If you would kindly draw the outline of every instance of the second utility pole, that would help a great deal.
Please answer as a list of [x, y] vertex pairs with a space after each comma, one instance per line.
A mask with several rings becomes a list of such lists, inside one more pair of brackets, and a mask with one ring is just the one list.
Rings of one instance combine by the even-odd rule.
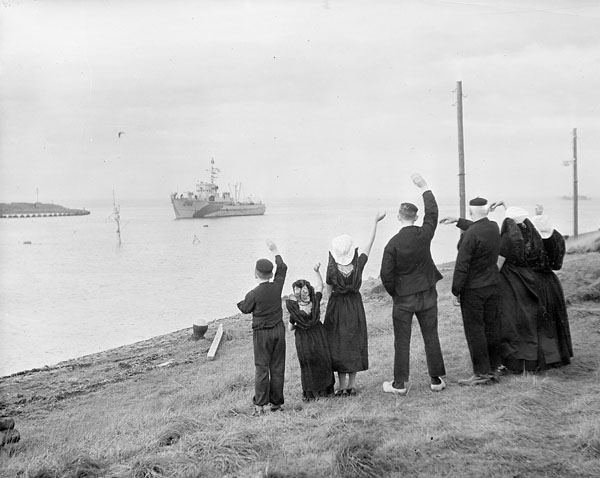
[[460, 217], [465, 218], [466, 216], [465, 183], [464, 152], [463, 123], [462, 98], [462, 81], [457, 81], [457, 109], [458, 131], [458, 142], [459, 164], [459, 187], [460, 209]]
[[574, 236], [577, 237], [578, 235], [578, 201], [579, 197], [578, 192], [578, 184], [577, 161], [577, 128], [574, 128], [573, 131], [573, 198], [574, 212], [573, 210], [574, 218]]

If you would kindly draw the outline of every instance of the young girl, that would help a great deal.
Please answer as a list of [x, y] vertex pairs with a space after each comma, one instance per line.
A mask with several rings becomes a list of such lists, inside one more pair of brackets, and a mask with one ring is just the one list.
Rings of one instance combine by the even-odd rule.
[[307, 280], [302, 279], [295, 281], [292, 285], [294, 295], [286, 301], [286, 306], [290, 314], [290, 330], [295, 330], [295, 343], [301, 371], [301, 379], [303, 394], [303, 400], [307, 401], [320, 397], [332, 395], [334, 387], [334, 377], [332, 369], [329, 348], [324, 328], [320, 320], [320, 303], [322, 296], [323, 282], [319, 269], [321, 263], [317, 263], [314, 268], [317, 280], [315, 289]]
[[357, 371], [368, 370], [368, 346], [366, 316], [360, 292], [362, 281], [362, 273], [367, 261], [376, 234], [377, 224], [385, 217], [385, 213], [378, 212], [375, 217], [372, 231], [366, 247], [360, 255], [350, 236], [346, 235], [338, 236], [332, 240], [332, 248], [330, 252], [326, 278], [329, 296], [324, 323], [330, 347], [333, 370], [338, 372], [338, 390], [334, 393], [338, 396], [356, 395], [355, 384]]

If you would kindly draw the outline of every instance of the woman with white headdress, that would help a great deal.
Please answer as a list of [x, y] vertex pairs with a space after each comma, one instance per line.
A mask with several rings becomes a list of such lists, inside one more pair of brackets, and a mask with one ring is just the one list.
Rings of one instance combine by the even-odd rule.
[[498, 315], [501, 323], [503, 364], [512, 372], [535, 371], [539, 366], [538, 318], [541, 310], [541, 305], [536, 276], [529, 263], [543, 251], [543, 245], [538, 232], [528, 218], [528, 212], [522, 208], [511, 206], [506, 209], [505, 218], [501, 227], [501, 241], [498, 265], [500, 272], [500, 297]]
[[541, 237], [544, 248], [544, 252], [537, 261], [530, 263], [537, 279], [542, 309], [541, 319], [538, 325], [540, 343], [547, 344], [542, 348], [546, 351], [541, 357], [544, 361], [539, 365], [543, 368], [547, 366], [555, 367], [569, 364], [573, 353], [569, 322], [563, 290], [559, 279], [553, 271], [561, 269], [566, 250], [565, 239], [553, 226], [549, 216], [543, 214], [543, 207], [538, 205], [536, 215], [530, 219]]
[[375, 217], [371, 235], [364, 250], [360, 253], [351, 236], [345, 234], [333, 238], [326, 275], [326, 281], [329, 297], [324, 322], [330, 349], [333, 370], [338, 373], [338, 390], [334, 393], [338, 396], [356, 395], [356, 372], [368, 370], [368, 346], [366, 316], [360, 292], [362, 281], [362, 273], [367, 262], [370, 251], [376, 235], [377, 224], [385, 217], [385, 213], [378, 212]]
[[[519, 207], [508, 207], [501, 201], [491, 205], [492, 211], [501, 205], [506, 208], [505, 217], [501, 229], [501, 242], [498, 266], [500, 271], [498, 315], [501, 324], [503, 365], [511, 372], [536, 371], [567, 364], [573, 355], [570, 331], [564, 296], [560, 282], [553, 271], [561, 268], [565, 250], [564, 237], [550, 225], [548, 216], [543, 215], [543, 207], [537, 204], [536, 215], [529, 219], [527, 210]], [[456, 217], [441, 220], [445, 223], [458, 222]], [[463, 223], [464, 228], [469, 226]]]
[[541, 209], [530, 221], [527, 211], [519, 207], [507, 207], [501, 230], [501, 247], [498, 265], [501, 274], [499, 314], [502, 330], [502, 348], [504, 365], [511, 371], [515, 372], [544, 370], [550, 366], [558, 366], [569, 363], [572, 352], [570, 333], [562, 289], [558, 279], [551, 270], [561, 267], [564, 254], [564, 238], [556, 231], [552, 239], [553, 230], [548, 223], [548, 217], [541, 217]]

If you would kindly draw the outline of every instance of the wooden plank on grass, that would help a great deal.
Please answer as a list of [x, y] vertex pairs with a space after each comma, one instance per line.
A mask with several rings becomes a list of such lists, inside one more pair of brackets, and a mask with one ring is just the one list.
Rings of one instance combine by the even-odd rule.
[[220, 324], [217, 331], [207, 355], [208, 360], [214, 360], [216, 353], [221, 341], [223, 334], [223, 326], [224, 325]]

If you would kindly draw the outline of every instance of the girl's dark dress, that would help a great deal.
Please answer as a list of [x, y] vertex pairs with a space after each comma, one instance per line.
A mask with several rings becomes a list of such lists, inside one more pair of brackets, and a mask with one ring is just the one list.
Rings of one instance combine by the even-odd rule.
[[358, 249], [355, 249], [352, 272], [346, 277], [340, 270], [330, 252], [326, 278], [326, 283], [332, 286], [331, 296], [328, 301], [324, 323], [330, 348], [333, 370], [342, 373], [350, 373], [368, 370], [368, 345], [366, 316], [361, 295], [359, 291], [362, 283], [362, 273], [368, 259], [367, 254], [358, 254]]
[[319, 397], [327, 396], [333, 393], [335, 380], [332, 369], [329, 347], [324, 327], [320, 320], [320, 304], [322, 296], [321, 292], [317, 292], [314, 296], [312, 310], [308, 313], [300, 309], [298, 302], [293, 300], [286, 300], [286, 306], [290, 314], [289, 320], [295, 327], [295, 342], [301, 373], [301, 381], [304, 399], [309, 400]]

